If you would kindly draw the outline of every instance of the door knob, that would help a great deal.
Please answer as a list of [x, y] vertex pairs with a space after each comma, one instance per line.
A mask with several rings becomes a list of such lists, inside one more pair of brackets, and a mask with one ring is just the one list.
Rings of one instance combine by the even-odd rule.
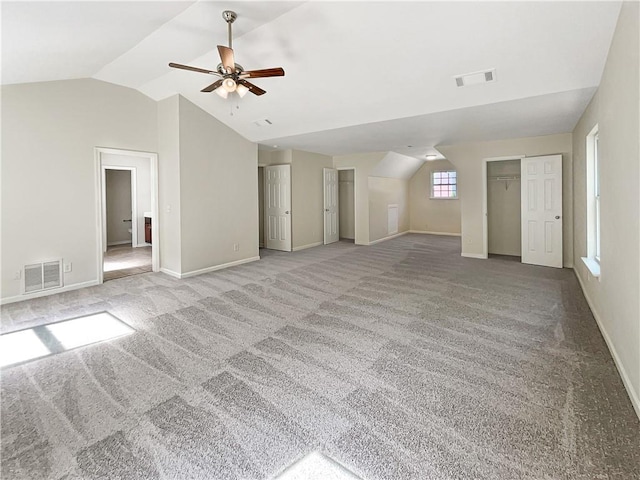
[[289, 211], [285, 211], [285, 214], [289, 214], [290, 212]]
[[555, 216], [555, 219], [560, 219], [560, 216], [556, 215], [558, 216]]
[[329, 212], [329, 209], [325, 209], [325, 212]]

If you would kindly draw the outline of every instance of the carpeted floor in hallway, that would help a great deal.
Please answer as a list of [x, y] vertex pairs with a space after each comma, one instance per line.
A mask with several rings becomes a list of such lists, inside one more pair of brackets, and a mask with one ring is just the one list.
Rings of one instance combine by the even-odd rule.
[[454, 479], [638, 479], [640, 460], [640, 424], [572, 270], [528, 266], [505, 259], [476, 260], [460, 257], [460, 238], [410, 234], [366, 248], [344, 242], [291, 253], [270, 252], [260, 261], [179, 281], [158, 272], [113, 280], [103, 285], [1, 307], [2, 333], [105, 310], [137, 329], [135, 334], [4, 369], [1, 381], [1, 446], [3, 479], [33, 478], [210, 479], [272, 479], [293, 462], [313, 451], [320, 451], [364, 480]]

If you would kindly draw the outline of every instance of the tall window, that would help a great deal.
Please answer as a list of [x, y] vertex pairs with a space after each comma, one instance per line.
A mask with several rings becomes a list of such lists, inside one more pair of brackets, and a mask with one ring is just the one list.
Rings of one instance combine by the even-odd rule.
[[587, 246], [586, 257], [581, 257], [584, 263], [590, 271], [593, 276], [600, 277], [601, 244], [600, 237], [601, 228], [600, 195], [600, 173], [601, 163], [599, 141], [598, 126], [596, 125], [586, 138], [586, 208]]
[[594, 225], [595, 229], [594, 236], [595, 247], [594, 256], [596, 261], [600, 262], [600, 232], [601, 228], [600, 219], [600, 188], [599, 147], [598, 149], [599, 141], [599, 136], [597, 131], [595, 132], [593, 144], [594, 143], [593, 159], [594, 157], [593, 168], [594, 197], [595, 207], [595, 216]]
[[431, 199], [453, 199], [457, 198], [457, 175], [456, 171], [433, 171], [431, 178]]

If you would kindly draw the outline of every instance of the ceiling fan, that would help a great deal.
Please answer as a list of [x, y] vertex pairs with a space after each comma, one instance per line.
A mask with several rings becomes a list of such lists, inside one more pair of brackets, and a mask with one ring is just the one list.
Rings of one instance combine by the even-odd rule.
[[223, 19], [227, 22], [228, 28], [228, 47], [219, 45], [217, 47], [221, 60], [215, 70], [211, 70], [174, 63], [169, 63], [170, 67], [203, 73], [219, 77], [215, 82], [201, 90], [201, 92], [215, 92], [223, 98], [227, 98], [229, 93], [235, 92], [242, 98], [248, 91], [258, 96], [263, 95], [266, 91], [246, 80], [249, 78], [259, 78], [279, 76], [284, 76], [285, 73], [282, 67], [247, 71], [240, 65], [235, 63], [234, 54], [232, 47], [232, 25], [238, 15], [232, 11], [227, 10], [222, 13]]

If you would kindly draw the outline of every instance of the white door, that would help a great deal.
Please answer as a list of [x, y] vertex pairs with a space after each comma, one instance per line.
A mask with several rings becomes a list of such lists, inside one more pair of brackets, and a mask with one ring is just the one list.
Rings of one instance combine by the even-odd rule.
[[291, 228], [291, 165], [278, 165], [276, 166], [269, 166], [264, 168], [265, 194], [264, 208], [265, 212], [266, 234], [266, 248], [270, 249], [286, 251], [291, 251], [292, 247]]
[[323, 168], [324, 179], [323, 183], [324, 197], [324, 245], [339, 241], [339, 215], [338, 192], [339, 185], [338, 176], [338, 170], [329, 168]]
[[523, 158], [521, 162], [521, 199], [522, 263], [562, 268], [563, 264], [562, 253], [563, 242], [562, 235], [563, 228], [562, 213], [562, 155], [552, 155], [550, 156]]

